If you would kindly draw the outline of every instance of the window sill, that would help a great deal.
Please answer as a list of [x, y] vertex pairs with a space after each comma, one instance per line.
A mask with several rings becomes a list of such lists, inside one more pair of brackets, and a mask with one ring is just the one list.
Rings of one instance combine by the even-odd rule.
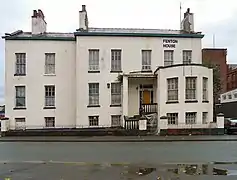
[[166, 104], [178, 104], [180, 102], [178, 101], [167, 101]]
[[12, 109], [14, 110], [26, 110], [26, 107], [16, 107], [14, 108]]
[[45, 107], [42, 109], [56, 109], [56, 107]]
[[116, 104], [118, 105], [110, 105], [110, 107], [122, 107], [122, 105], [120, 104]]
[[209, 103], [209, 101], [207, 100], [203, 100], [202, 103]]
[[141, 70], [141, 73], [152, 73], [152, 70]]
[[100, 73], [99, 69], [98, 71], [88, 71], [88, 73]]
[[185, 103], [198, 103], [198, 100], [186, 100]]
[[119, 71], [110, 71], [110, 73], [122, 73], [124, 71], [119, 70], [121, 71], [117, 70]]
[[89, 105], [86, 107], [91, 108], [101, 107], [99, 106], [101, 105]]
[[14, 74], [14, 76], [26, 76], [26, 74]]
[[44, 74], [44, 76], [56, 76], [56, 74]]

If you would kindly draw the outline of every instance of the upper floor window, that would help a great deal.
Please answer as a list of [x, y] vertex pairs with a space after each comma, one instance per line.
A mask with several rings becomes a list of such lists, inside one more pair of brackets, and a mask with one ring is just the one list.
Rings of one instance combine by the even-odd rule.
[[190, 50], [183, 50], [183, 64], [191, 64], [192, 62], [192, 51]]
[[164, 50], [164, 66], [168, 66], [173, 65], [173, 61], [175, 60], [173, 58], [174, 54], [173, 56], [174, 52], [173, 50]]
[[17, 107], [21, 107], [21, 108], [26, 106], [25, 95], [26, 97], [25, 93], [26, 95], [25, 90], [25, 86], [16, 86], [15, 89], [16, 93], [15, 106]]
[[237, 98], [237, 93], [234, 93], [234, 98]]
[[45, 74], [55, 74], [55, 53], [45, 53]]
[[186, 96], [186, 100], [196, 100], [196, 84], [197, 78], [195, 77], [186, 77], [186, 94], [185, 92]]
[[120, 50], [111, 50], [111, 71], [116, 71], [114, 72], [119, 71], [121, 71], [122, 70], [121, 65], [121, 61], [122, 51]]
[[208, 78], [204, 77], [203, 78], [203, 100], [206, 101], [208, 100]]
[[55, 107], [55, 86], [53, 85], [48, 85], [50, 86], [45, 86], [45, 107]]
[[99, 71], [99, 50], [97, 49], [90, 49], [89, 52], [89, 71]]
[[89, 83], [89, 106], [92, 106], [99, 105], [99, 83]]
[[26, 75], [26, 53], [18, 53], [14, 54], [16, 55], [15, 72], [15, 75], [20, 75], [18, 76], [22, 75], [20, 76], [24, 75], [22, 76]]
[[167, 79], [168, 91], [168, 101], [178, 101], [178, 78], [169, 78], [171, 79]]
[[228, 99], [232, 99], [232, 94], [228, 94]]
[[153, 51], [149, 50], [142, 50], [142, 70], [145, 71], [147, 70], [151, 70], [151, 52]]

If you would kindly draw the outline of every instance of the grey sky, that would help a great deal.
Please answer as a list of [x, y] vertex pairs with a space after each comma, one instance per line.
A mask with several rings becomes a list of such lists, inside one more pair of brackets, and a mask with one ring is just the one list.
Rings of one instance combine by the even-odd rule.
[[[16, 30], [31, 31], [31, 17], [33, 9], [42, 9], [45, 15], [48, 26], [48, 31], [61, 32], [75, 31], [78, 27], [79, 21], [78, 12], [83, 4], [87, 5], [87, 8], [89, 20], [89, 26], [94, 27], [109, 27], [154, 28], [175, 29], [179, 29], [179, 11], [180, 1], [176, 0], [148, 0], [144, 1], [126, 0], [115, 1], [107, 0], [24, 0], [1, 0], [0, 13], [0, 20], [1, 24], [0, 29], [0, 35], [2, 35], [6, 32], [12, 32]], [[188, 7], [190, 7], [195, 16], [195, 31], [202, 31], [205, 35], [203, 42], [203, 47], [212, 47], [212, 38], [214, 33], [216, 38], [216, 47], [228, 48], [228, 63], [237, 63], [237, 55], [235, 51], [237, 48], [237, 41], [234, 41], [234, 38], [237, 33], [237, 23], [235, 20], [237, 17], [237, 3], [232, 0], [219, 1], [215, 0], [182, 0], [182, 16]], [[2, 73], [0, 73], [0, 90], [1, 92], [4, 82], [4, 41], [0, 39], [0, 69]], [[0, 102], [2, 99], [2, 93], [0, 92]]]

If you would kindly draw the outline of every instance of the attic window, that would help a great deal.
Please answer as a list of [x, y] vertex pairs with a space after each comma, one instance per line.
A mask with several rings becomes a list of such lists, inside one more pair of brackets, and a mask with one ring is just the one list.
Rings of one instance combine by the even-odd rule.
[[228, 99], [232, 99], [232, 95], [230, 94], [228, 94]]

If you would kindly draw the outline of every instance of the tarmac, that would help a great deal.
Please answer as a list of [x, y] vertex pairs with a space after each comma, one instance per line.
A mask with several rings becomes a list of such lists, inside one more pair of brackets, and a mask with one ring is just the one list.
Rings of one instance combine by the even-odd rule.
[[21, 136], [15, 137], [11, 136], [7, 137], [2, 137], [0, 138], [0, 142], [175, 142], [196, 141], [237, 141], [237, 135], [222, 135], [212, 136], [193, 135], [189, 136], [94, 136], [90, 137], [68, 136], [29, 136]]

